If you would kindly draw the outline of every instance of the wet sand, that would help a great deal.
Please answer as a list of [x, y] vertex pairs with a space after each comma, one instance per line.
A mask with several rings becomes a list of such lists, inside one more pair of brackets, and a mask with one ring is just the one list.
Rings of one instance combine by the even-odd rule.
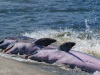
[[79, 68], [73, 69], [67, 67], [67, 66], [56, 64], [49, 64], [42, 62], [38, 62], [36, 61], [23, 59], [23, 56], [20, 57], [20, 56], [11, 55], [0, 53], [0, 75], [99, 75], [100, 73], [91, 74], [80, 70]]
[[52, 74], [44, 70], [42, 70], [42, 69], [35, 66], [29, 65], [15, 60], [4, 58], [5, 57], [0, 57], [0, 75], [55, 75], [53, 74]]

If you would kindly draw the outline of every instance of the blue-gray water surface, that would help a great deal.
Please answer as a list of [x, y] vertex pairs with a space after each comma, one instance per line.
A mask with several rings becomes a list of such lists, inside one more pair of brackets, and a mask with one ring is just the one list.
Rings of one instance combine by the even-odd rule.
[[26, 32], [34, 32], [35, 30], [46, 29], [57, 29], [61, 28], [63, 29], [68, 28], [72, 29], [76, 31], [84, 31], [86, 28], [85, 24], [85, 20], [87, 20], [89, 27], [93, 30], [97, 32], [99, 32], [100, 26], [100, 1], [98, 0], [0, 0], [0, 37], [3, 37], [13, 35], [19, 35]]

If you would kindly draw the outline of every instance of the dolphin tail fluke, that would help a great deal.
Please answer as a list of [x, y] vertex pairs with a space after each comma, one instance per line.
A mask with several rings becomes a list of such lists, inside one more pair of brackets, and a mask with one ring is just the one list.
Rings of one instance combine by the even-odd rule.
[[64, 43], [59, 46], [59, 50], [67, 52], [69, 52], [71, 49], [76, 43], [72, 42], [66, 42]]

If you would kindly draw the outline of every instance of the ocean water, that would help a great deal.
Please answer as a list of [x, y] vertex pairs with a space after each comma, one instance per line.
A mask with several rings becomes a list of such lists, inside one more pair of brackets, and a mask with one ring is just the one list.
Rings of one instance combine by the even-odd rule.
[[59, 45], [64, 42], [71, 41], [71, 42], [75, 42], [77, 44], [73, 47], [73, 51], [74, 50], [90, 54], [99, 58], [100, 58], [100, 1], [98, 0], [77, 0], [0, 0], [0, 37], [1, 39], [5, 37], [10, 36], [23, 35], [35, 38], [39, 38], [48, 37], [54, 38], [58, 40], [57, 44], [56, 42], [55, 44]]
[[[37, 31], [41, 29], [44, 31], [46, 30], [44, 29], [51, 29], [55, 30], [64, 29], [72, 29], [74, 31], [83, 31], [83, 32], [87, 29], [85, 28], [91, 27], [88, 29], [90, 29], [94, 32], [98, 34], [99, 33], [100, 25], [100, 13], [99, 15], [100, 9], [100, 1], [98, 0], [87, 0], [89, 1], [83, 0], [76, 0], [78, 1], [72, 0], [0, 0], [0, 33], [1, 31], [0, 36], [3, 37], [11, 35], [19, 35], [26, 32], [33, 32], [37, 30]], [[87, 25], [89, 26], [86, 26], [86, 22], [87, 20]]]

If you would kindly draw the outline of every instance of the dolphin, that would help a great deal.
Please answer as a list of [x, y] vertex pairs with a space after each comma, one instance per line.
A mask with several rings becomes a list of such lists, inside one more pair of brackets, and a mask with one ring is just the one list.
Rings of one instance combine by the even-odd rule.
[[72, 42], [68, 42], [61, 44], [58, 48], [54, 49], [44, 49], [38, 50], [33, 53], [33, 55], [29, 56], [28, 59], [34, 60], [40, 62], [45, 62], [51, 64], [57, 63], [67, 65], [69, 65], [70, 69], [71, 68], [77, 67], [84, 71], [89, 72], [91, 73], [92, 71], [92, 73], [96, 71], [100, 71], [100, 59], [84, 53], [72, 50], [70, 49], [76, 44]]
[[32, 38], [24, 36], [12, 36], [14, 37], [9, 36], [11, 37], [7, 37], [0, 41], [0, 49], [6, 49], [12, 42], [14, 45], [15, 42], [23, 40], [26, 40], [32, 42], [30, 41], [35, 41], [37, 39], [33, 38]]
[[41, 38], [35, 41], [31, 42], [30, 42], [26, 40], [22, 40], [17, 42], [14, 44], [10, 44], [3, 52], [3, 53], [10, 54], [18, 54], [19, 52], [20, 55], [24, 55], [25, 54], [29, 56], [30, 54], [31, 56], [33, 52], [34, 54], [34, 51], [38, 50], [42, 50], [40, 49], [47, 47], [48, 46], [49, 47], [47, 48], [52, 48], [52, 46], [49, 46], [47, 45], [51, 45], [49, 44], [53, 43], [57, 41], [55, 39], [47, 38]]

